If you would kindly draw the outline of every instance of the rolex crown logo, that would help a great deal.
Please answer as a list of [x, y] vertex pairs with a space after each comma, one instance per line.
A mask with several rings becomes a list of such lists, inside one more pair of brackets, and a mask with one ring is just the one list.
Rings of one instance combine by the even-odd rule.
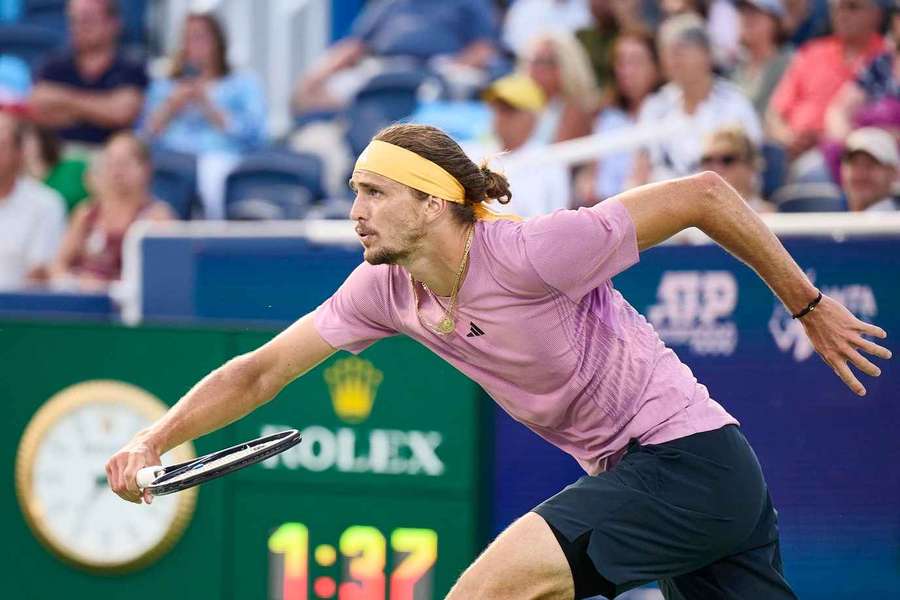
[[360, 423], [369, 417], [378, 387], [383, 378], [383, 374], [368, 361], [357, 357], [352, 357], [339, 360], [324, 371], [324, 378], [328, 386], [335, 412], [343, 420], [350, 423]]

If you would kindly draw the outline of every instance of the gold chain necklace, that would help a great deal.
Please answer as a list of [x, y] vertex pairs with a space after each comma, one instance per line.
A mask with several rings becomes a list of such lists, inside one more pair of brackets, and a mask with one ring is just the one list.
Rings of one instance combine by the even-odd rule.
[[[448, 308], [444, 311], [444, 315], [440, 320], [436, 326], [425, 323], [420, 313], [419, 308], [418, 296], [415, 289], [415, 281], [410, 273], [410, 277], [413, 287], [414, 299], [418, 320], [434, 332], [443, 335], [447, 335], [451, 333], [455, 330], [455, 321], [453, 315], [462, 274], [466, 265], [474, 235], [474, 228], [473, 226], [468, 235], [462, 259], [458, 268], [453, 286], [451, 292]], [[422, 285], [425, 289], [431, 291], [423, 282]]]

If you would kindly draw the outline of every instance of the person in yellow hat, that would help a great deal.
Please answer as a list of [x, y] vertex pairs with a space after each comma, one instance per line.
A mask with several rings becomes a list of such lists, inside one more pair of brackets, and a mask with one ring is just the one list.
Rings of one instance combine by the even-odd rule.
[[820, 293], [757, 215], [721, 177], [709, 172], [631, 190], [587, 209], [563, 210], [524, 221], [505, 218], [489, 208], [488, 202], [515, 200], [505, 177], [471, 161], [455, 141], [437, 128], [405, 123], [381, 130], [357, 160], [350, 184], [357, 194], [350, 215], [363, 248], [363, 261], [331, 298], [259, 349], [235, 358], [204, 378], [162, 418], [140, 433], [106, 463], [111, 489], [133, 503], [150, 497], [136, 486], [135, 473], [144, 466], [158, 464], [162, 452], [233, 422], [273, 398], [284, 386], [342, 348], [356, 354], [380, 339], [402, 333], [420, 342], [478, 383], [512, 416], [577, 459], [587, 474], [516, 521], [489, 546], [452, 588], [447, 600], [573, 599], [603, 594], [608, 597], [657, 579], [668, 598], [796, 599], [782, 573], [776, 515], [758, 461], [734, 419], [660, 339], [650, 324], [613, 289], [611, 278], [638, 262], [640, 252], [693, 225], [755, 269], [804, 327], [815, 349], [857, 395], [866, 391], [847, 363], [874, 377], [881, 371], [858, 351], [889, 359], [891, 352], [862, 336], [886, 337], [884, 330], [860, 321], [836, 301]]
[[568, 169], [562, 164], [544, 164], [539, 170], [522, 161], [528, 154], [546, 145], [534, 136], [542, 111], [546, 104], [544, 93], [534, 80], [525, 74], [517, 73], [498, 79], [486, 89], [482, 96], [491, 109], [494, 139], [482, 144], [466, 143], [462, 147], [475, 162], [486, 161], [503, 172], [510, 184], [516, 191], [515, 213], [525, 219], [570, 207], [570, 180]]

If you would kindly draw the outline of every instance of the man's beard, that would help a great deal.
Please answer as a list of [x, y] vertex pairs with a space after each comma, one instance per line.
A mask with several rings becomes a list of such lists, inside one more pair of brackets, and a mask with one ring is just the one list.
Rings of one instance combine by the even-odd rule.
[[408, 257], [410, 253], [409, 251], [405, 251], [383, 248], [373, 251], [371, 255], [364, 253], [364, 257], [367, 262], [372, 265], [391, 264], [397, 264]]
[[408, 259], [413, 252], [418, 248], [424, 235], [423, 231], [413, 231], [405, 234], [401, 248], [390, 248], [384, 247], [374, 250], [370, 253], [364, 252], [364, 258], [370, 265], [391, 264], [400, 264]]

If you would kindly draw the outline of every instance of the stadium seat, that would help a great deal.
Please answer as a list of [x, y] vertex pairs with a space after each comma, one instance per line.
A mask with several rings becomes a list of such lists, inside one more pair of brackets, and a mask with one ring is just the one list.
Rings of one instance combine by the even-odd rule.
[[154, 150], [152, 156], [153, 172], [151, 184], [151, 191], [155, 197], [168, 203], [180, 219], [189, 219], [191, 215], [191, 209], [197, 194], [197, 163], [195, 155], [178, 152], [158, 150]]
[[761, 177], [762, 188], [761, 191], [763, 198], [770, 198], [786, 183], [789, 161], [786, 151], [780, 145], [769, 142], [766, 142], [761, 146], [760, 151], [764, 162]]
[[421, 69], [385, 73], [372, 78], [357, 94], [344, 116], [348, 124], [347, 139], [354, 154], [359, 154], [376, 132], [383, 127], [408, 117], [414, 112], [417, 106], [419, 88], [427, 82], [434, 82], [439, 86], [443, 85], [439, 77], [430, 71]]
[[61, 37], [58, 31], [37, 25], [22, 23], [14, 23], [12, 24], [0, 24], [0, 54], [9, 54], [21, 58], [33, 69], [40, 65], [47, 55], [61, 45]]
[[306, 153], [295, 153], [282, 150], [265, 150], [247, 156], [226, 179], [225, 194], [225, 210], [227, 219], [247, 220], [299, 219], [305, 217], [310, 208], [322, 198], [322, 163], [318, 156]]
[[[66, 10], [67, 0], [23, 0], [22, 22], [39, 26], [54, 30], [63, 40], [68, 39], [68, 28]], [[122, 26], [122, 42], [127, 49], [143, 48], [146, 40], [146, 24], [147, 0], [129, 0], [125, 2], [119, 2]]]
[[29, 24], [40, 26], [53, 30], [59, 34], [67, 35], [67, 27], [66, 8], [67, 0], [24, 0], [23, 5], [23, 21]]
[[334, 197], [327, 198], [310, 209], [305, 217], [315, 219], [343, 220], [348, 219], [353, 202], [353, 198]]
[[142, 47], [146, 44], [147, 38], [147, 8], [148, 0], [129, 0], [126, 2], [120, 2], [121, 15], [123, 31], [122, 41], [126, 46], [135, 47]]
[[801, 183], [787, 185], [779, 190], [774, 197], [779, 212], [846, 212], [846, 202], [839, 187], [832, 183]]
[[325, 109], [326, 110], [312, 110], [294, 115], [293, 120], [293, 129], [297, 131], [310, 124], [318, 122], [325, 122], [334, 120], [339, 115], [338, 111]]

